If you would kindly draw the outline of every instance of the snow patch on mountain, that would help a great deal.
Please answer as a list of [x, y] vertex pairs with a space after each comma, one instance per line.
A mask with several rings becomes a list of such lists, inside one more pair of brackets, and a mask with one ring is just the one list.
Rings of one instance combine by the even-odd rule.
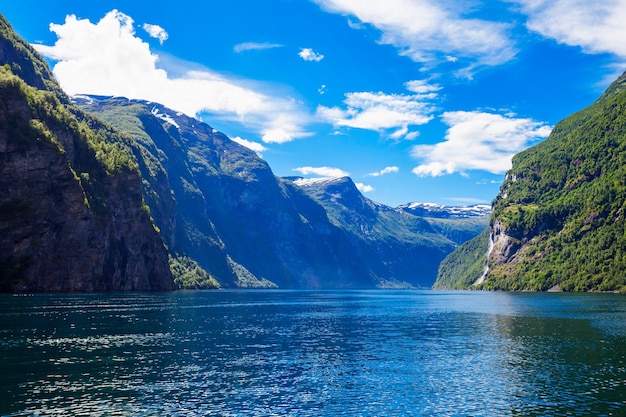
[[174, 126], [178, 129], [181, 127], [178, 124], [172, 116], [168, 114], [160, 112], [158, 107], [156, 106], [151, 109], [151, 112], [154, 116], [159, 118]]
[[413, 202], [408, 204], [397, 207], [410, 213], [426, 217], [435, 217], [466, 218], [488, 216], [491, 214], [491, 206], [482, 204], [467, 206], [449, 206], [433, 203], [425, 203]]
[[345, 177], [326, 177], [308, 178], [304, 178], [298, 177], [292, 181], [297, 185], [301, 187], [318, 186], [326, 186], [338, 183], [344, 181]]

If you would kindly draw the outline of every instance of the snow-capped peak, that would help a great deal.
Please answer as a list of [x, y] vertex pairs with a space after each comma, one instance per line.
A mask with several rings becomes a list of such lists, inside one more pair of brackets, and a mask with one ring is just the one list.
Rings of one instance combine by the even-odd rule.
[[425, 203], [413, 202], [408, 204], [399, 206], [398, 208], [417, 215], [428, 217], [440, 217], [463, 218], [487, 216], [491, 214], [491, 206], [482, 204], [467, 206], [446, 206], [434, 203]]

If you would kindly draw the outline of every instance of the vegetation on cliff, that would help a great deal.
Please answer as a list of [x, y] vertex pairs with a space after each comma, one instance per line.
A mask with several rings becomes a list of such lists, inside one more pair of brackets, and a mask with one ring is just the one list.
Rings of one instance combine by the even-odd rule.
[[485, 228], [481, 233], [460, 246], [440, 263], [437, 279], [433, 287], [435, 289], [458, 290], [470, 288], [474, 282], [482, 276], [485, 271], [486, 261], [486, 255], [489, 239], [489, 228]]
[[[545, 141], [513, 157], [513, 167], [508, 173], [494, 204], [492, 219], [492, 239], [507, 241], [500, 246], [496, 245], [489, 255], [489, 270], [487, 278], [478, 288], [493, 290], [521, 290], [544, 291], [554, 287], [566, 291], [624, 291], [626, 287], [626, 116], [626, 73], [613, 83], [594, 104], [558, 123]], [[447, 269], [443, 268], [438, 279], [442, 283], [449, 279]], [[485, 253], [485, 244], [474, 246]], [[473, 262], [473, 255], [462, 262]]]
[[141, 194], [139, 171], [121, 136], [109, 135], [103, 130], [93, 130], [88, 124], [93, 118], [72, 105], [56, 83], [42, 58], [27, 44], [17, 38], [4, 18], [0, 18], [0, 191], [0, 291], [97, 291], [120, 290], [168, 290], [174, 287], [163, 242], [152, 224]]

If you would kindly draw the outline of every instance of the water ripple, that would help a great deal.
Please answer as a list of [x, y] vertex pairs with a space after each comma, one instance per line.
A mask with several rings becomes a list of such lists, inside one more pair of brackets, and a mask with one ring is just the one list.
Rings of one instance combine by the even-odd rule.
[[398, 291], [247, 291], [222, 291], [165, 294], [61, 295], [26, 297], [0, 297], [0, 361], [7, 365], [0, 379], [0, 414], [10, 416], [66, 415], [103, 416], [269, 416], [508, 416], [551, 415], [555, 416], [618, 415], [626, 409], [626, 298], [599, 294], [580, 297]]

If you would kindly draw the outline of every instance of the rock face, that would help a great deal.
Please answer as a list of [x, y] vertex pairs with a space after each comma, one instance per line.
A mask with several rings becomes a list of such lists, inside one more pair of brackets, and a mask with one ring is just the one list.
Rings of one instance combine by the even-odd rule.
[[[565, 291], [626, 291], [626, 180], [626, 72], [615, 81], [595, 103], [559, 122], [545, 141], [514, 156], [512, 169], [508, 172], [499, 194], [495, 199], [488, 240], [481, 236], [458, 249], [467, 253], [464, 259], [455, 254], [444, 261], [437, 282], [447, 286], [455, 280], [449, 275], [460, 270], [472, 270], [475, 277], [460, 282], [482, 289], [537, 291], [558, 290]], [[475, 251], [480, 251], [486, 270], [481, 274], [478, 268], [469, 268], [476, 263]]]
[[[50, 77], [39, 77], [43, 68], [36, 53], [27, 45], [15, 42], [10, 28], [4, 19], [0, 19], [0, 65], [6, 65], [0, 69], [0, 291], [20, 292], [82, 291], [169, 290], [174, 286], [168, 263], [167, 252], [158, 233], [154, 228], [142, 199], [140, 177], [135, 167], [122, 150], [84, 126], [78, 118], [88, 117], [75, 108], [71, 113], [63, 103], [67, 100]], [[34, 86], [28, 85], [10, 69], [18, 68]]]

